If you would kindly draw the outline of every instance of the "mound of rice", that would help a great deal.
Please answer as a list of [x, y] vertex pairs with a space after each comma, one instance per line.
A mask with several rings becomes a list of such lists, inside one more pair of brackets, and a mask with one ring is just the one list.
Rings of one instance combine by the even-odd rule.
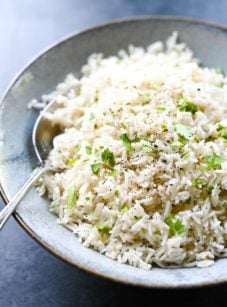
[[214, 257], [225, 257], [227, 252], [227, 150], [227, 82], [220, 68], [214, 69], [200, 67], [192, 52], [185, 44], [176, 42], [177, 33], [173, 33], [166, 43], [156, 42], [149, 46], [146, 50], [140, 47], [129, 46], [128, 52], [120, 50], [118, 55], [105, 58], [100, 54], [91, 55], [82, 70], [82, 76], [79, 80], [71, 74], [67, 76], [66, 80], [57, 86], [56, 91], [43, 97], [44, 104], [55, 99], [63, 106], [47, 117], [55, 124], [60, 124], [65, 131], [54, 139], [54, 147], [50, 154], [47, 164], [57, 168], [62, 168], [61, 172], [49, 173], [41, 179], [39, 190], [41, 194], [46, 193], [51, 201], [50, 210], [58, 215], [58, 222], [72, 230], [86, 247], [91, 247], [111, 258], [144, 269], [150, 269], [153, 264], [163, 267], [170, 266], [208, 266], [214, 263]]

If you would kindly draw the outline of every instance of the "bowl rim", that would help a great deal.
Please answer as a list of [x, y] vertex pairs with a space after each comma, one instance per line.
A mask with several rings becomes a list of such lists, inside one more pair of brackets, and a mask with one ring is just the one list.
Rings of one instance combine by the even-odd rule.
[[[143, 15], [139, 16], [129, 16], [122, 18], [115, 19], [97, 24], [93, 26], [87, 27], [81, 30], [71, 32], [70, 34], [65, 35], [61, 38], [56, 40], [52, 43], [49, 44], [24, 64], [21, 69], [19, 69], [15, 76], [9, 83], [0, 98], [0, 109], [1, 109], [6, 98], [11, 89], [22, 75], [29, 67], [33, 63], [47, 52], [62, 44], [76, 36], [95, 30], [101, 29], [111, 25], [122, 24], [133, 21], [144, 21], [148, 20], [167, 21], [175, 21], [193, 23], [193, 24], [209, 26], [221, 30], [227, 31], [227, 26], [222, 24], [207, 20], [183, 16], [165, 15]], [[158, 289], [183, 289], [213, 286], [227, 282], [227, 276], [224, 278], [209, 282], [195, 282], [191, 284], [179, 284], [181, 285], [173, 284], [169, 285], [163, 284], [164, 285], [148, 284], [141, 282], [137, 282], [132, 280], [124, 279], [120, 277], [114, 277], [110, 274], [101, 272], [83, 265], [79, 262], [68, 257], [56, 250], [47, 243], [26, 224], [21, 216], [17, 212], [13, 212], [13, 216], [18, 224], [38, 243], [54, 256], [69, 264], [92, 274], [115, 282], [119, 282], [127, 285]], [[9, 198], [6, 193], [1, 181], [0, 182], [0, 198], [3, 202], [3, 205], [7, 205]]]

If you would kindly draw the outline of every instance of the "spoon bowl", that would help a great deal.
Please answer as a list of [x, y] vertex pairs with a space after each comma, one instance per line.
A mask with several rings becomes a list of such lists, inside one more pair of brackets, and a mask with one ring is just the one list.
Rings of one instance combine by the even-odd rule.
[[60, 133], [62, 129], [59, 125], [53, 125], [46, 115], [47, 113], [51, 113], [55, 111], [59, 106], [59, 102], [53, 101], [48, 104], [40, 114], [35, 123], [32, 134], [32, 141], [35, 152], [38, 159], [40, 163], [40, 167], [34, 170], [30, 177], [9, 203], [4, 207], [0, 213], [0, 230], [1, 230], [11, 215], [15, 210], [21, 201], [34, 185], [37, 181], [44, 173], [53, 170], [45, 166], [45, 162], [52, 147], [54, 137]]
[[35, 152], [38, 159], [41, 164], [43, 164], [46, 160], [52, 147], [53, 140], [55, 136], [59, 134], [62, 130], [61, 126], [57, 124], [53, 125], [46, 115], [48, 113], [53, 113], [56, 109], [60, 108], [61, 104], [60, 103], [56, 101], [51, 101], [43, 110], [40, 114], [35, 123], [32, 134], [32, 141]]

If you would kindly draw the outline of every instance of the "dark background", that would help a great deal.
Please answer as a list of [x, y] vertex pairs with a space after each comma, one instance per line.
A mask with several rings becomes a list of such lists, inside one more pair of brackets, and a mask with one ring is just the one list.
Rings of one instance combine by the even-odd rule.
[[[13, 306], [32, 307], [40, 306], [44, 307], [73, 306], [83, 307], [120, 306], [126, 307], [131, 305], [148, 306], [178, 306], [213, 306], [218, 305], [227, 306], [227, 284], [213, 287], [187, 290], [158, 290], [137, 288], [116, 283], [93, 276], [59, 260], [42, 248], [27, 235], [16, 223], [12, 217], [8, 224], [0, 234], [0, 307], [9, 307]], [[222, 0], [78, 0], [0, 0], [0, 97], [10, 80], [21, 66], [39, 51], [55, 40], [67, 34], [98, 23], [117, 18], [133, 15], [180, 15], [206, 19], [220, 23], [227, 24], [227, 1]]]

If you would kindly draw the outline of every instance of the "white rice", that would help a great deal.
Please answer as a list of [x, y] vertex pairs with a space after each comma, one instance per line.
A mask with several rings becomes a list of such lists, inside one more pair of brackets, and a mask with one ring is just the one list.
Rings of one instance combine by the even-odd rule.
[[[145, 269], [150, 269], [153, 264], [163, 267], [170, 266], [195, 266], [202, 267], [212, 265], [215, 257], [225, 257], [227, 253], [226, 245], [227, 235], [227, 154], [224, 133], [227, 126], [227, 81], [222, 74], [214, 69], [200, 67], [191, 50], [184, 44], [176, 42], [177, 34], [173, 33], [166, 43], [156, 42], [146, 48], [129, 46], [128, 52], [121, 50], [118, 55], [105, 58], [100, 54], [91, 55], [82, 70], [82, 76], [79, 80], [71, 74], [49, 95], [44, 95], [41, 106], [52, 100], [59, 101], [64, 106], [48, 116], [53, 124], [60, 124], [65, 131], [54, 139], [54, 146], [47, 163], [64, 171], [47, 174], [41, 181], [39, 189], [42, 195], [46, 192], [51, 202], [50, 209], [58, 215], [58, 222], [70, 228], [85, 246], [94, 248], [112, 259]], [[197, 109], [195, 113], [179, 109], [179, 104], [192, 102]], [[115, 158], [115, 164], [107, 159], [104, 163], [102, 154], [108, 148]], [[180, 136], [179, 124], [190, 133], [187, 137]], [[127, 137], [133, 141], [127, 150], [122, 140]], [[100, 169], [95, 175], [90, 166], [99, 162]], [[32, 105], [40, 106], [37, 101], [33, 101]]]

